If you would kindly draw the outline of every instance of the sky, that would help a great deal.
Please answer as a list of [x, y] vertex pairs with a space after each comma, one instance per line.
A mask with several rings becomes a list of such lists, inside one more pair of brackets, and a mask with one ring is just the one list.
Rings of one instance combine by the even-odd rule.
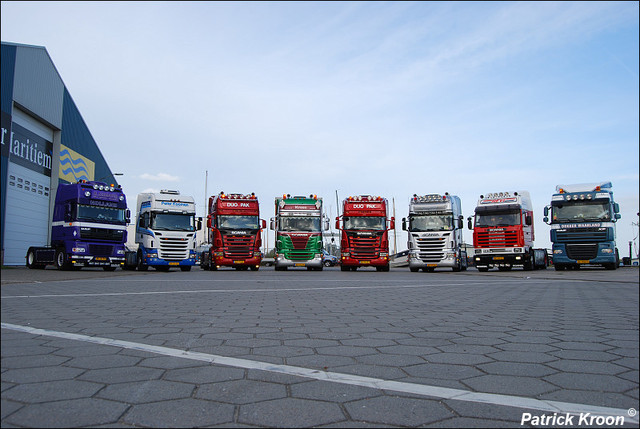
[[[472, 216], [479, 195], [494, 192], [529, 190], [534, 208], [536, 247], [550, 248], [549, 227], [542, 220], [544, 206], [548, 205], [557, 185], [611, 181], [623, 215], [617, 225], [619, 254], [629, 256], [629, 242], [635, 240], [634, 256], [638, 250], [639, 168], [639, 2], [113, 2], [1, 1], [1, 41], [45, 47], [106, 160], [125, 191], [133, 214], [137, 193], [172, 188], [197, 199], [199, 216], [204, 215], [206, 197], [220, 193], [257, 193], [263, 220], [274, 216], [274, 198], [283, 194], [322, 196], [333, 227], [337, 203], [351, 194], [385, 196], [394, 207], [398, 226], [396, 251], [406, 249], [406, 233], [399, 229], [411, 196], [446, 192], [461, 197], [464, 217]], [[465, 240], [472, 244], [472, 232], [465, 228]]]

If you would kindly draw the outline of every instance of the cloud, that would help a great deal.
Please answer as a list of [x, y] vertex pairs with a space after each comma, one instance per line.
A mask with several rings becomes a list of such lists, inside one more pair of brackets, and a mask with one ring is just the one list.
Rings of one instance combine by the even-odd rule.
[[158, 173], [154, 175], [148, 173], [144, 173], [139, 176], [139, 178], [146, 180], [157, 181], [161, 181], [176, 182], [180, 180], [179, 176], [175, 176], [165, 173]]

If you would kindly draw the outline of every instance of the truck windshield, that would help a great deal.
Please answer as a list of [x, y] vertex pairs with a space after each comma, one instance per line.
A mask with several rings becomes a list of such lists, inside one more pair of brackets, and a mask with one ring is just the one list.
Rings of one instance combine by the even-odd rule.
[[217, 224], [219, 229], [253, 229], [251, 230], [259, 229], [258, 220], [258, 216], [234, 215], [219, 215]]
[[579, 202], [568, 202], [558, 205], [552, 205], [552, 220], [554, 223], [567, 222], [597, 221], [611, 221], [611, 215], [608, 203], [598, 202], [589, 202], [581, 201]]
[[100, 207], [77, 204], [77, 212], [76, 219], [79, 220], [92, 221], [104, 223], [125, 223], [125, 210], [123, 209]]
[[344, 229], [349, 230], [386, 230], [386, 217], [353, 216], [349, 217], [345, 216], [343, 219], [344, 223]]
[[437, 231], [447, 231], [453, 229], [452, 215], [416, 215], [410, 217], [409, 230], [412, 232]]
[[504, 226], [520, 225], [521, 221], [520, 210], [501, 210], [499, 211], [481, 212], [480, 214], [476, 214], [475, 221], [475, 226], [481, 227]]
[[297, 231], [308, 232], [321, 232], [321, 220], [319, 216], [315, 217], [295, 217], [281, 217], [280, 220], [279, 231], [293, 232]]
[[153, 213], [151, 219], [151, 228], [155, 230], [191, 231], [195, 231], [195, 222], [193, 214], [182, 214], [160, 213]]

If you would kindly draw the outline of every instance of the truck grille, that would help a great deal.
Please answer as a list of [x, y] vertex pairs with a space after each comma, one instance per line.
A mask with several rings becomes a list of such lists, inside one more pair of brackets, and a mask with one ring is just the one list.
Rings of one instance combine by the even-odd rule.
[[422, 238], [415, 236], [418, 249], [418, 255], [421, 260], [426, 263], [439, 263], [444, 257], [444, 250], [447, 239], [450, 233], [448, 233], [440, 237], [422, 237]]
[[588, 260], [593, 259], [597, 257], [598, 248], [598, 244], [567, 244], [566, 247], [567, 252], [567, 256], [571, 259], [578, 260]]
[[92, 240], [90, 239], [101, 240], [105, 240], [123, 242], [124, 240], [124, 231], [122, 230], [107, 229], [101, 228], [81, 228], [80, 233], [81, 239]]
[[556, 242], [587, 242], [606, 241], [607, 237], [607, 231], [605, 230], [603, 231], [598, 228], [576, 228], [562, 231], [558, 230], [556, 232]]
[[89, 251], [92, 256], [111, 256], [113, 252], [113, 246], [109, 245], [91, 244], [89, 246]]
[[244, 259], [253, 257], [253, 252], [254, 236], [246, 235], [227, 235], [223, 237], [223, 243], [225, 248], [224, 255], [227, 258], [240, 258]]
[[498, 232], [479, 232], [477, 236], [477, 243], [476, 247], [484, 248], [497, 247], [513, 247], [518, 246], [518, 231], [500, 231]]
[[189, 258], [189, 251], [188, 247], [189, 241], [187, 238], [163, 237], [159, 237], [160, 242], [159, 257], [166, 260], [171, 260], [180, 261]]
[[[307, 249], [309, 238], [309, 236], [292, 236], [284, 235], [280, 238], [284, 241], [283, 242], [285, 250], [284, 252], [287, 259], [300, 261], [305, 261], [310, 260], [314, 258], [314, 252]], [[287, 241], [290, 240], [292, 248], [287, 249]]]
[[380, 237], [375, 236], [371, 237], [356, 236], [352, 236], [351, 239], [352, 245], [352, 249], [351, 256], [356, 259], [377, 259], [380, 245]]

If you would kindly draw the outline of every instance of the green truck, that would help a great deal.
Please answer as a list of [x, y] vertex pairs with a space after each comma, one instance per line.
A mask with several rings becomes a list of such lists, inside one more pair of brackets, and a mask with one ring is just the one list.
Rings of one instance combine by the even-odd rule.
[[287, 194], [275, 199], [275, 217], [271, 218], [270, 229], [275, 231], [275, 270], [280, 271], [286, 270], [290, 267], [305, 267], [309, 270], [323, 270], [323, 246], [322, 231], [329, 229], [328, 219], [323, 215], [322, 199], [313, 194], [308, 197], [302, 196], [293, 196]]

